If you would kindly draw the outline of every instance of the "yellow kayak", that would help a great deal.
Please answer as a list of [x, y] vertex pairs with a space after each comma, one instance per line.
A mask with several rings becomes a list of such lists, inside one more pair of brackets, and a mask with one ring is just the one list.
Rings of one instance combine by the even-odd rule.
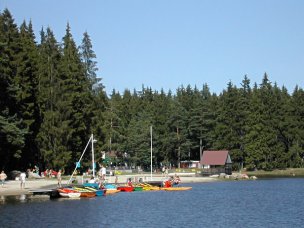
[[146, 191], [156, 191], [161, 190], [161, 188], [156, 186], [143, 186], [143, 190]]
[[167, 188], [161, 188], [162, 190], [169, 191], [181, 191], [190, 190], [193, 188], [191, 187], [171, 187]]
[[137, 186], [141, 186], [144, 191], [156, 191], [161, 190], [161, 188], [157, 186], [155, 186], [145, 183], [140, 183], [142, 184], [138, 184]]
[[106, 193], [106, 195], [113, 194], [120, 192], [120, 190], [114, 189], [106, 189], [105, 195]]

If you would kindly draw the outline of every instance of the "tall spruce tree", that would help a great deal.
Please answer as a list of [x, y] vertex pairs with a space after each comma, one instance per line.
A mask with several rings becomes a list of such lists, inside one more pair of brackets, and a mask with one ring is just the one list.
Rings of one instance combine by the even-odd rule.
[[202, 150], [207, 149], [212, 149], [214, 140], [213, 141], [213, 136], [215, 124], [216, 114], [215, 116], [216, 104], [217, 96], [215, 95], [211, 95], [209, 88], [207, 84], [204, 84], [201, 92], [202, 96], [202, 107], [201, 111], [202, 115], [201, 132], [201, 145], [200, 145]]
[[192, 107], [189, 113], [189, 131], [191, 143], [191, 158], [189, 159], [195, 160], [199, 160], [200, 156], [200, 143], [203, 139], [203, 135], [204, 127], [203, 122], [204, 124], [203, 113], [204, 115], [203, 110], [204, 103], [203, 105], [204, 100], [203, 100], [201, 92], [195, 87], [193, 92], [192, 99], [193, 102]]
[[177, 153], [175, 154], [179, 154], [179, 160], [189, 160], [191, 156], [191, 142], [189, 125], [190, 115], [190, 111], [192, 107], [193, 103], [192, 98], [193, 92], [190, 85], [188, 85], [185, 89], [183, 86], [177, 89], [175, 99], [174, 97], [175, 102], [175, 106], [174, 109], [176, 109], [176, 114], [175, 112], [173, 118], [176, 122], [174, 123], [175, 127], [174, 132], [177, 132], [178, 140], [178, 144]]
[[98, 71], [96, 59], [96, 55], [93, 50], [92, 47], [92, 43], [90, 37], [86, 31], [83, 35], [82, 43], [80, 47], [80, 49], [81, 59], [83, 64], [85, 75], [88, 79], [90, 81], [92, 92], [94, 88], [98, 88], [98, 81], [99, 83], [101, 79], [99, 78], [97, 78], [96, 72]]
[[290, 120], [290, 111], [289, 109], [290, 97], [287, 92], [286, 88], [283, 87], [281, 90], [275, 82], [273, 89], [273, 103], [271, 104], [272, 110], [272, 114], [273, 116], [271, 120], [271, 125], [276, 136], [275, 142], [273, 145], [272, 153], [271, 168], [288, 168], [288, 160], [293, 160], [289, 153], [290, 142], [288, 138], [288, 123]]
[[245, 140], [246, 136], [249, 131], [248, 120], [250, 113], [250, 105], [252, 97], [252, 90], [250, 86], [250, 79], [245, 75], [243, 80], [242, 81], [240, 91], [240, 97], [239, 110], [240, 114], [239, 125], [240, 127], [238, 131], [240, 144], [240, 149], [239, 151], [240, 153], [238, 157], [239, 159], [239, 167], [241, 170], [244, 166], [244, 165], [246, 154]]
[[269, 169], [273, 169], [273, 162], [276, 158], [274, 154], [275, 150], [275, 146], [277, 142], [276, 139], [277, 136], [272, 124], [272, 119], [275, 118], [273, 111], [274, 111], [274, 102], [273, 89], [271, 83], [268, 78], [266, 72], [261, 83], [259, 90], [256, 85], [253, 91], [253, 98], [251, 106], [251, 113], [248, 121], [250, 128], [250, 133], [246, 137], [246, 150], [248, 154], [246, 161], [248, 168]]
[[5, 9], [1, 15], [0, 13], [0, 167], [13, 169], [20, 166], [21, 152], [24, 145], [24, 137], [28, 130], [24, 126], [21, 118], [18, 114], [19, 110], [17, 103], [17, 92], [18, 88], [15, 82], [15, 79], [17, 71], [17, 56], [20, 52], [19, 43], [19, 34], [18, 29], [11, 14], [8, 9]]
[[61, 55], [59, 45], [51, 29], [48, 27], [45, 34], [43, 30], [41, 32], [41, 42], [39, 46], [39, 79], [38, 88], [40, 112], [42, 122], [39, 133], [36, 140], [37, 140], [44, 163], [42, 168], [51, 168], [56, 169], [62, 166], [61, 159], [58, 155], [58, 151], [62, 148], [63, 143], [62, 142], [61, 128], [60, 113], [57, 107], [58, 100], [60, 99], [61, 89], [59, 82], [59, 66], [61, 59]]
[[25, 139], [25, 146], [22, 152], [22, 167], [28, 167], [32, 164], [38, 164], [39, 160], [40, 160], [39, 151], [35, 140], [39, 130], [40, 124], [40, 114], [37, 95], [38, 97], [38, 57], [37, 46], [36, 46], [34, 33], [32, 29], [32, 23], [30, 22], [28, 26], [24, 20], [20, 28], [20, 38], [19, 43], [20, 51], [17, 56], [18, 62], [16, 76], [14, 79], [15, 83], [18, 87], [16, 95], [17, 105], [19, 107], [18, 114], [23, 121], [24, 128], [28, 129]]
[[154, 91], [154, 99], [152, 107], [153, 123], [152, 122], [153, 130], [153, 140], [154, 144], [153, 149], [154, 160], [155, 166], [157, 166], [164, 161], [170, 160], [165, 156], [169, 154], [176, 149], [170, 138], [170, 128], [167, 121], [170, 117], [172, 113], [172, 106], [170, 105], [171, 99], [170, 101], [170, 96], [167, 96], [163, 89], [159, 93]]
[[139, 115], [132, 119], [129, 125], [127, 133], [127, 137], [128, 147], [129, 149], [127, 154], [131, 157], [131, 161], [134, 166], [142, 166], [146, 169], [148, 169], [150, 165], [150, 128], [152, 121], [151, 117], [148, 113], [144, 112], [140, 112]]
[[291, 143], [291, 147], [289, 148], [290, 158], [291, 158], [289, 166], [292, 167], [303, 167], [304, 165], [304, 161], [303, 163], [304, 157], [304, 123], [303, 119], [304, 113], [304, 91], [303, 89], [296, 86], [296, 87], [293, 92], [291, 98], [291, 102], [290, 106], [291, 110], [291, 118], [289, 124], [289, 136]]
[[218, 115], [216, 129], [217, 139], [215, 145], [217, 149], [227, 149], [231, 151], [232, 159], [237, 160], [235, 161], [240, 161], [240, 148], [239, 133], [242, 127], [240, 124], [241, 120], [241, 110], [239, 110], [240, 99], [239, 90], [230, 82], [229, 82], [226, 90], [225, 90], [220, 98], [220, 103], [218, 111]]
[[67, 24], [66, 33], [63, 39], [62, 57], [59, 70], [61, 95], [57, 103], [58, 111], [60, 112], [61, 130], [61, 135], [63, 139], [62, 143], [63, 147], [59, 152], [59, 156], [64, 163], [62, 164], [70, 164], [70, 167], [77, 160], [84, 148], [87, 140], [88, 140], [90, 132], [88, 132], [87, 126], [85, 121], [87, 114], [88, 107], [91, 103], [90, 88], [89, 82], [85, 75], [85, 71], [81, 62], [80, 55], [72, 36], [69, 24]]

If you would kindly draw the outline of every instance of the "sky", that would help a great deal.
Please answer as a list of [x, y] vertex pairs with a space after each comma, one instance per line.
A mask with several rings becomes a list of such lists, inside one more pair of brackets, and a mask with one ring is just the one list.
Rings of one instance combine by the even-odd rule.
[[267, 73], [270, 81], [286, 87], [291, 94], [297, 84], [303, 89], [304, 61], [304, 1], [298, 0], [256, 0], [252, 1], [236, 0], [87, 0], [0, 0], [0, 11], [8, 7], [19, 27], [22, 22], [32, 20], [38, 43], [40, 40], [39, 33], [42, 27], [51, 27], [58, 41], [62, 41], [68, 22], [74, 39], [79, 46], [83, 37], [83, 33], [87, 31], [92, 41], [94, 51], [97, 56], [98, 68], [98, 76], [102, 78], [102, 82], [108, 94], [114, 89], [122, 93], [125, 89], [141, 91], [142, 86], [151, 88], [158, 91], [162, 90], [175, 92], [178, 87], [195, 86], [201, 89], [203, 84], [207, 84], [212, 92], [219, 94], [225, 89], [230, 81], [239, 88], [245, 75], [251, 80], [251, 85], [261, 83], [264, 73]]

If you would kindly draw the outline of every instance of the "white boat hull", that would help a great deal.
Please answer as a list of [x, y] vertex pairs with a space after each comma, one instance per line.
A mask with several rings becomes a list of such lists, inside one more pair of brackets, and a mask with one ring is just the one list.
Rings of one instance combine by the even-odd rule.
[[66, 193], [60, 192], [60, 194], [59, 192], [60, 196], [67, 198], [79, 198], [81, 194], [80, 192], [74, 192]]

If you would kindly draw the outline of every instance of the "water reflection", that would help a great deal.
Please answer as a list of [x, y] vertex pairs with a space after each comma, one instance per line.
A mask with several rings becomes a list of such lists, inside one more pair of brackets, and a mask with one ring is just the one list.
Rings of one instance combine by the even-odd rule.
[[76, 198], [71, 198], [59, 197], [61, 198], [57, 198], [53, 200], [60, 201], [76, 201], [82, 199], [80, 197]]
[[4, 204], [5, 202], [5, 196], [2, 196], [1, 194], [0, 199], [0, 204]]
[[[23, 194], [19, 196], [20, 203], [21, 202], [25, 202], [27, 198], [25, 194]], [[17, 197], [16, 197], [17, 199], [19, 198]]]
[[51, 198], [47, 195], [35, 195], [37, 196], [32, 195], [20, 194], [22, 195], [10, 196], [5, 196], [1, 195], [0, 198], [0, 203], [1, 205], [8, 204], [24, 203], [33, 202], [40, 202], [49, 201], [50, 199]]

